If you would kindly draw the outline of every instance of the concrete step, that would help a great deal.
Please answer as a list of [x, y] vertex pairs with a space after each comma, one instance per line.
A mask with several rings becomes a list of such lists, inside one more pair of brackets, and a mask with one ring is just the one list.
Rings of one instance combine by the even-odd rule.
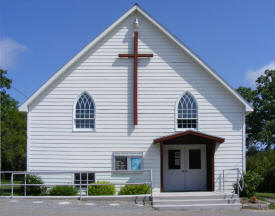
[[239, 209], [242, 207], [238, 195], [234, 194], [223, 193], [215, 192], [191, 192], [177, 193], [171, 192], [169, 193], [165, 193], [153, 194], [153, 201], [152, 203], [154, 208], [166, 210], [167, 209], [181, 209], [185, 210], [202, 209]]
[[208, 209], [226, 209], [237, 210], [241, 209], [242, 205], [240, 203], [228, 204], [209, 204], [205, 203], [207, 204], [191, 204], [187, 205], [181, 204], [157, 204], [153, 204], [153, 208], [161, 210], [191, 210]]
[[156, 200], [172, 200], [176, 199], [185, 200], [194, 200], [199, 199], [197, 200], [210, 199], [237, 199], [239, 198], [238, 195], [232, 194], [223, 194], [225, 195], [219, 194], [213, 194], [211, 195], [166, 195], [153, 195], [153, 199]]
[[163, 199], [159, 200], [154, 198], [153, 200], [153, 204], [156, 205], [168, 204], [179, 205], [184, 205], [201, 204], [225, 204], [240, 203], [240, 201], [238, 198], [230, 199], [215, 199], [211, 198], [207, 199], [169, 199], [167, 200]]

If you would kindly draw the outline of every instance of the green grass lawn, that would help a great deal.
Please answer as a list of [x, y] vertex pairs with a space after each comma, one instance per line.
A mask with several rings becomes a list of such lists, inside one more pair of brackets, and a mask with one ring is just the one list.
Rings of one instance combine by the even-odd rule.
[[269, 208], [270, 209], [275, 209], [275, 203], [270, 203]]
[[[0, 196], [10, 196], [11, 194], [11, 186], [1, 186], [0, 189]], [[14, 195], [24, 195], [21, 193], [23, 193], [20, 187], [22, 186], [14, 186], [13, 189], [14, 187], [13, 191], [14, 189]], [[6, 179], [1, 179], [1, 184], [11, 184], [11, 181]], [[14, 184], [19, 184], [23, 182], [14, 180]]]
[[271, 198], [275, 198], [275, 193], [267, 193], [257, 192], [256, 195], [256, 197]]
[[[274, 198], [275, 200], [275, 193], [266, 193], [258, 192], [257, 191], [256, 196], [259, 200], [267, 201], [266, 198]], [[269, 209], [275, 209], [275, 203], [272, 202], [271, 204], [270, 202]]]

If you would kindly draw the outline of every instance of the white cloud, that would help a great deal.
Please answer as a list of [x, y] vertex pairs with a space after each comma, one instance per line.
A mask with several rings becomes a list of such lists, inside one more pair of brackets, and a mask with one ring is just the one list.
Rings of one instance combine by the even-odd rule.
[[20, 53], [28, 50], [27, 47], [17, 42], [12, 39], [8, 38], [2, 38], [4, 39], [0, 40], [0, 68], [3, 69], [7, 69], [14, 68], [16, 63], [17, 57]]
[[268, 64], [262, 67], [255, 70], [250, 70], [246, 72], [245, 76], [245, 80], [250, 84], [254, 86], [255, 86], [256, 83], [255, 82], [258, 77], [263, 74], [264, 74], [264, 71], [268, 69], [270, 70], [273, 69], [274, 71], [275, 67], [275, 61], [273, 61]]

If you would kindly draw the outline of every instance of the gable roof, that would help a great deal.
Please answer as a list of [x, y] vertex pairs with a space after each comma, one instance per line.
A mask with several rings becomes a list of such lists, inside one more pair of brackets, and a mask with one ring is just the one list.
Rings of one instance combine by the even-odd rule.
[[85, 47], [58, 71], [46, 82], [32, 95], [19, 107], [19, 111], [28, 112], [28, 106], [46, 89], [59, 77], [88, 51], [94, 46], [103, 38], [129, 16], [137, 11], [147, 19], [163, 33], [174, 42], [186, 53], [206, 71], [222, 84], [223, 87], [225, 88], [236, 98], [245, 106], [246, 113], [252, 112], [254, 110], [249, 103], [241, 96], [224, 80], [212, 69], [201, 59], [195, 54], [185, 45], [161, 25], [157, 22], [147, 13], [136, 4], [130, 9], [122, 16]]
[[202, 138], [209, 141], [214, 143], [218, 143], [220, 144], [224, 142], [226, 140], [223, 138], [207, 134], [197, 131], [192, 130], [188, 130], [188, 131], [177, 133], [162, 137], [155, 139], [153, 143], [155, 144], [173, 140], [178, 138], [182, 138], [187, 136], [189, 135]]

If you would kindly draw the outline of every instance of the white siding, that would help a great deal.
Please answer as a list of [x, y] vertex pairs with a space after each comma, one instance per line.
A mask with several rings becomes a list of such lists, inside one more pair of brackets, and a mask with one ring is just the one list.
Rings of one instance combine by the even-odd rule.
[[[216, 189], [220, 188], [219, 182], [222, 170], [235, 167], [242, 169], [243, 157], [243, 124], [244, 106], [235, 98], [210, 75], [190, 59], [187, 55], [143, 17], [139, 17], [140, 24], [139, 33], [139, 53], [154, 53], [154, 58], [139, 60], [138, 73], [138, 116], [139, 124], [134, 128], [133, 123], [133, 60], [118, 58], [118, 53], [128, 53], [133, 51], [133, 21], [136, 16], [129, 16], [120, 26], [101, 41], [97, 45], [33, 102], [29, 108], [28, 121], [28, 166], [29, 170], [112, 170], [112, 152], [117, 151], [144, 151], [144, 168], [153, 168], [153, 174], [154, 186], [157, 190], [160, 186], [160, 153], [159, 146], [151, 144], [155, 138], [175, 133], [175, 106], [179, 98], [185, 91], [189, 91], [195, 98], [198, 104], [198, 129], [202, 132], [225, 138], [225, 142], [217, 147], [215, 158], [215, 171]], [[84, 90], [93, 97], [96, 108], [96, 132], [73, 132], [73, 105], [76, 99]], [[228, 183], [230, 189], [234, 180]]]

